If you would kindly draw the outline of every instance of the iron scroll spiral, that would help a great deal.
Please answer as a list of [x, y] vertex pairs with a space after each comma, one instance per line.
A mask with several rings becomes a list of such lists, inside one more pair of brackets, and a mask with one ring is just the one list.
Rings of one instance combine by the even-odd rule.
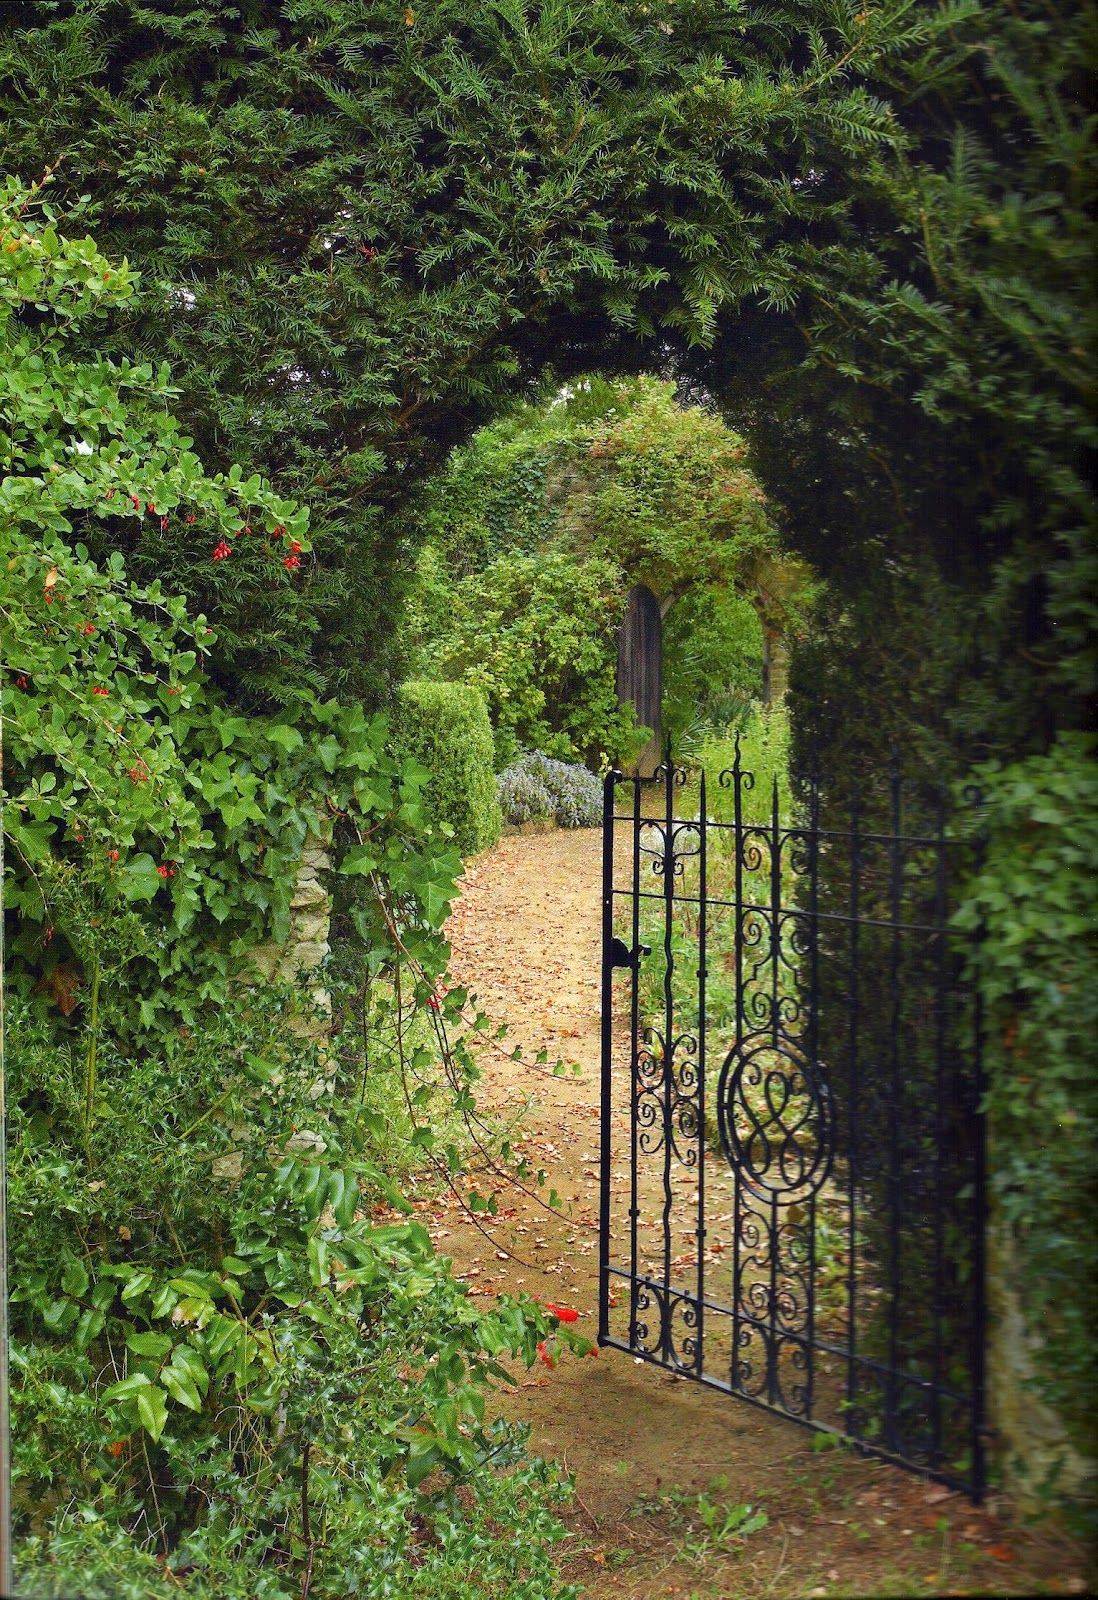
[[728, 1053], [717, 1084], [718, 1124], [722, 1146], [731, 1167], [755, 1189], [787, 1202], [816, 1192], [828, 1177], [833, 1145], [833, 1113], [831, 1098], [814, 1065], [788, 1040], [776, 1045], [769, 1038]]

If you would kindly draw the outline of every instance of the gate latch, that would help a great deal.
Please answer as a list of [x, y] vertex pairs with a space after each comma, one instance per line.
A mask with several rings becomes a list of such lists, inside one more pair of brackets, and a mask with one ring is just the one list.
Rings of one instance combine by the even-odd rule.
[[610, 967], [638, 970], [641, 957], [651, 953], [651, 947], [641, 944], [631, 950], [619, 937], [612, 937], [609, 944], [608, 955], [608, 963]]

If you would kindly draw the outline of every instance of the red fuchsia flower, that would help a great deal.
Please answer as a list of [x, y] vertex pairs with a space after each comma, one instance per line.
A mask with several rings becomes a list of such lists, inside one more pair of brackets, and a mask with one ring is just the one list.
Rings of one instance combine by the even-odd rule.
[[156, 868], [157, 874], [165, 879], [169, 879], [175, 875], [175, 869], [167, 864], [159, 864]]
[[301, 563], [301, 559], [299, 555], [295, 554], [291, 554], [284, 559], [282, 564], [288, 571], [293, 571], [300, 567]]
[[120, 853], [118, 849], [112, 849], [107, 851], [107, 859], [113, 862], [117, 862], [120, 857]]
[[537, 1356], [550, 1370], [554, 1369], [556, 1364], [555, 1358], [549, 1350], [545, 1341], [540, 1341], [537, 1346]]
[[572, 1324], [579, 1320], [579, 1313], [574, 1309], [550, 1303], [545, 1303], [545, 1309], [559, 1321], [565, 1324]]
[[93, 695], [105, 697], [109, 695], [109, 691], [106, 687], [94, 686], [91, 691]]
[[231, 547], [223, 537], [215, 547], [210, 558], [214, 561], [220, 561], [228, 558], [231, 554]]

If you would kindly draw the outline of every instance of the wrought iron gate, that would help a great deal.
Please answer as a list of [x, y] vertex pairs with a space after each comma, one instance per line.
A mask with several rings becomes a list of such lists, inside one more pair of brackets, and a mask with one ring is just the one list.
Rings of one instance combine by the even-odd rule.
[[664, 762], [652, 778], [607, 776], [604, 812], [600, 1341], [980, 1495], [983, 1487], [984, 1165], [978, 1007], [962, 980], [961, 954], [949, 929], [952, 889], [970, 845], [950, 836], [940, 803], [930, 817], [910, 810], [897, 767], [831, 817], [817, 782], [795, 801], [773, 781], [765, 793], [743, 766], [737, 742], [734, 764], [707, 791], [705, 775]]

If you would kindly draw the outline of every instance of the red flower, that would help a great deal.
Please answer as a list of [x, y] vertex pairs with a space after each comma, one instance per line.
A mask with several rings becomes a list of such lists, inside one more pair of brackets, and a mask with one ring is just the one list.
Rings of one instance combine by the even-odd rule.
[[165, 879], [172, 878], [175, 874], [175, 869], [165, 864], [160, 864], [155, 868], [158, 875]]
[[559, 1321], [565, 1324], [575, 1323], [579, 1318], [579, 1313], [574, 1309], [557, 1305], [552, 1303], [545, 1303], [545, 1309]]
[[297, 554], [303, 549], [300, 541], [295, 540], [290, 543], [289, 549], [291, 553]]
[[154, 503], [151, 500], [147, 502], [146, 509], [149, 514], [156, 514], [156, 508]]
[[184, 521], [188, 525], [193, 525], [197, 520], [195, 512], [190, 512], [185, 515]]
[[84, 636], [89, 637], [93, 635], [96, 631], [95, 627], [90, 621], [85, 623], [81, 631]]
[[120, 853], [118, 849], [112, 849], [107, 852], [107, 857], [110, 861], [115, 862], [119, 861]]
[[223, 537], [213, 550], [211, 558], [214, 561], [220, 561], [228, 558], [231, 554], [231, 547]]
[[29, 687], [29, 680], [26, 675], [20, 675], [15, 679], [16, 686], [22, 690], [27, 690]]
[[299, 555], [295, 554], [291, 554], [284, 559], [282, 564], [287, 570], [292, 571], [300, 567], [301, 563], [301, 559]]
[[273, 537], [282, 538], [287, 531], [285, 525], [278, 524], [273, 530]]
[[141, 502], [140, 497], [135, 494], [131, 494], [129, 497], [135, 510], [140, 510]]
[[93, 695], [105, 697], [109, 695], [109, 691], [106, 687], [94, 686], [91, 691]]
[[239, 530], [241, 535], [248, 535], [252, 534], [253, 530], [252, 526], [246, 522]]
[[149, 771], [144, 761], [139, 759], [134, 766], [128, 769], [128, 775], [133, 782], [137, 783], [147, 781], [149, 777]]
[[160, 529], [162, 533], [167, 531], [169, 523], [169, 519], [167, 515], [163, 515], [160, 519]]
[[537, 1354], [539, 1359], [551, 1370], [555, 1368], [556, 1362], [554, 1357], [548, 1349], [546, 1342], [542, 1341], [537, 1346]]

